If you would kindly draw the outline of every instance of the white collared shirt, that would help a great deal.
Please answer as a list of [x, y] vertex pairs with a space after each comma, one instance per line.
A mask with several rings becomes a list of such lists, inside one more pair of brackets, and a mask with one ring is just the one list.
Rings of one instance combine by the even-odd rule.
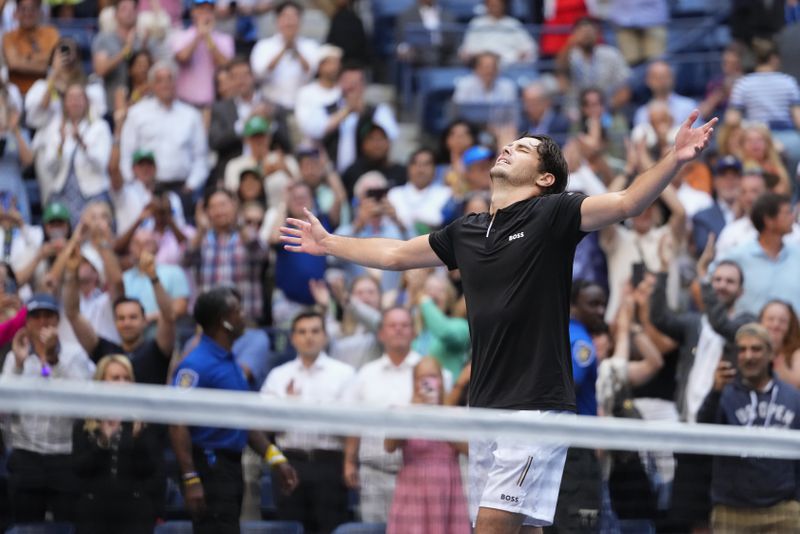
[[155, 156], [157, 181], [162, 182], [185, 182], [186, 187], [196, 189], [205, 184], [209, 171], [207, 137], [200, 113], [192, 106], [176, 100], [167, 109], [156, 97], [150, 97], [134, 105], [130, 110], [122, 130], [120, 146], [120, 169], [126, 181], [133, 180], [132, 157], [134, 152], [141, 149], [152, 151]]
[[[351, 366], [331, 358], [323, 351], [309, 368], [299, 357], [273, 369], [267, 377], [261, 391], [262, 395], [280, 398], [294, 399], [305, 404], [326, 405], [335, 404], [343, 398], [346, 389], [352, 384], [356, 372]], [[315, 449], [342, 450], [342, 438], [334, 436], [307, 432], [288, 432], [277, 436], [278, 447], [308, 450]]]
[[439, 227], [442, 223], [442, 209], [452, 195], [450, 188], [437, 184], [431, 184], [421, 190], [409, 182], [401, 186], [397, 186], [391, 189], [388, 194], [388, 199], [397, 212], [398, 217], [406, 228], [411, 231], [416, 223], [421, 223], [431, 227]]
[[[269, 71], [268, 66], [275, 57], [282, 52], [285, 47], [284, 37], [279, 33], [268, 38], [259, 40], [251, 53], [250, 60], [253, 72], [258, 80], [264, 83], [264, 94], [269, 100], [278, 104], [289, 110], [294, 110], [296, 97], [300, 88], [311, 80], [317, 68], [319, 44], [309, 38], [297, 37], [295, 41], [297, 52], [292, 51], [283, 55], [273, 70]], [[293, 55], [298, 52], [309, 65], [309, 70], [305, 71], [300, 60]]]

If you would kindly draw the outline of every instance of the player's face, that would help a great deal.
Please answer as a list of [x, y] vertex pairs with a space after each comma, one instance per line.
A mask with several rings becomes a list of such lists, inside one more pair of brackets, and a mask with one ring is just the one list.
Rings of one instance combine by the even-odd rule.
[[533, 185], [538, 174], [539, 160], [537, 150], [540, 140], [529, 137], [523, 137], [503, 147], [499, 155], [490, 171], [490, 175], [493, 180], [504, 180], [515, 186]]

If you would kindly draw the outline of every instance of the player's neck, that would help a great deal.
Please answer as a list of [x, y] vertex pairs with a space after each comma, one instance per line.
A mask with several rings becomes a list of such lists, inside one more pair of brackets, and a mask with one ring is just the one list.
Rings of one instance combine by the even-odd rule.
[[495, 181], [493, 186], [490, 213], [493, 214], [498, 210], [504, 209], [520, 201], [528, 199], [539, 195], [540, 191], [537, 185], [523, 186], [510, 186], [501, 182]]

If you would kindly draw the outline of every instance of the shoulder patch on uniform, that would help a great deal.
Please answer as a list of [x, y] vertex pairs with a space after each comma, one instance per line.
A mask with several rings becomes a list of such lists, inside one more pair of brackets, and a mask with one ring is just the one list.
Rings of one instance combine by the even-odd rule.
[[584, 367], [589, 365], [593, 359], [593, 348], [590, 343], [583, 340], [579, 340], [575, 342], [573, 352], [577, 364]]
[[178, 371], [175, 380], [175, 386], [182, 388], [191, 388], [196, 387], [199, 382], [199, 376], [197, 372], [191, 369], [182, 369]]

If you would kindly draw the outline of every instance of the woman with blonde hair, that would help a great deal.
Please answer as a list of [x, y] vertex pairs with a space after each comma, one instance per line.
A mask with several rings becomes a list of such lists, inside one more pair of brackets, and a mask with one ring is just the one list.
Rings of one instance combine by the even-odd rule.
[[766, 176], [771, 175], [775, 177], [772, 181], [767, 180], [767, 187], [774, 192], [780, 194], [791, 194], [791, 182], [789, 176], [776, 147], [771, 133], [767, 125], [760, 123], [744, 123], [739, 146], [733, 149], [739, 152], [735, 154], [742, 162], [744, 168], [760, 167]]
[[[110, 532], [130, 534], [151, 533], [155, 524], [157, 509], [156, 500], [159, 496], [155, 486], [159, 480], [159, 457], [163, 449], [154, 426], [139, 422], [112, 420], [87, 419], [76, 421], [73, 428], [73, 467], [79, 482], [79, 497], [77, 509], [77, 528], [79, 533], [101, 534]], [[134, 382], [134, 373], [130, 360], [124, 355], [117, 354], [104, 357], [97, 364], [94, 380], [124, 384]]]

